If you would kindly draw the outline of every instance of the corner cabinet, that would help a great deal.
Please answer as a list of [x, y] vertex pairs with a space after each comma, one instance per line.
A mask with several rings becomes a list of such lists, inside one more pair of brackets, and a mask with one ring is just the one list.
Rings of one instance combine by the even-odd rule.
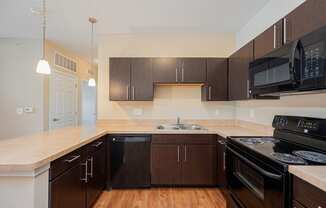
[[109, 85], [109, 95], [111, 101], [152, 101], [154, 92], [153, 80], [152, 65], [152, 58], [110, 58], [109, 77], [110, 78]]
[[86, 146], [80, 148], [50, 163], [49, 200], [49, 207], [54, 208], [69, 208], [73, 207], [84, 208], [91, 208], [102, 192], [104, 190], [106, 182], [106, 151], [105, 138], [103, 137]]
[[203, 85], [201, 89], [202, 93], [202, 101], [227, 101], [228, 99], [228, 59], [226, 58], [207, 58], [207, 76], [205, 84]]
[[207, 186], [216, 186], [216, 169], [217, 163], [216, 140], [216, 135], [154, 135], [152, 136], [151, 159], [152, 157], [151, 166], [151, 181], [152, 185], [160, 186], [161, 185], [181, 185], [188, 186], [192, 185]]
[[254, 58], [254, 46], [253, 41], [251, 41], [243, 47], [233, 54], [231, 56], [229, 59], [229, 100], [243, 100], [250, 99], [249, 86], [250, 88], [249, 77], [249, 64]]

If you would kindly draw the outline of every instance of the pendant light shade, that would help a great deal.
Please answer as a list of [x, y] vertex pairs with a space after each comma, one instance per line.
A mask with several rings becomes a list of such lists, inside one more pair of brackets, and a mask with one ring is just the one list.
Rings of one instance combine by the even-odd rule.
[[39, 59], [39, 63], [38, 61], [36, 72], [41, 74], [45, 74], [47, 75], [51, 74], [51, 70], [49, 64], [45, 59], [41, 59], [40, 61]]
[[94, 78], [90, 78], [88, 82], [88, 86], [91, 87], [96, 87], [96, 82]]
[[[89, 16], [89, 21], [91, 24], [91, 58], [90, 56], [91, 69], [92, 75], [94, 72], [94, 68], [93, 70], [94, 64], [94, 59], [93, 61], [94, 57], [94, 53], [93, 55], [94, 49], [94, 25], [97, 21], [97, 19], [96, 18], [91, 16], [90, 18]], [[96, 82], [94, 78], [92, 77], [91, 77], [88, 82], [88, 86], [90, 87], [94, 87], [96, 86]]]
[[51, 74], [51, 69], [49, 65], [48, 61], [45, 60], [45, 51], [46, 33], [46, 0], [43, 0], [42, 9], [41, 13], [43, 18], [42, 33], [42, 57], [39, 61], [37, 65], [36, 72], [40, 74], [44, 74], [47, 75]]

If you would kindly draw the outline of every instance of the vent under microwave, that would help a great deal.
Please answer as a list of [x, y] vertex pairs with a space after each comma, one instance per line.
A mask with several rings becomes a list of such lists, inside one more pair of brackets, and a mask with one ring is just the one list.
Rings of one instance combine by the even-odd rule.
[[68, 57], [58, 53], [55, 53], [55, 66], [71, 72], [77, 72], [77, 62], [71, 58]]

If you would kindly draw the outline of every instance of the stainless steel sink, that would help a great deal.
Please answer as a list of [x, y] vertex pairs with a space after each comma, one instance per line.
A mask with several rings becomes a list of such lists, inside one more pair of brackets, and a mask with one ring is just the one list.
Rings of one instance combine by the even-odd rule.
[[158, 126], [157, 125], [157, 129], [162, 130], [206, 130], [205, 128], [199, 125], [195, 124], [185, 124], [179, 123], [181, 124], [162, 124]]

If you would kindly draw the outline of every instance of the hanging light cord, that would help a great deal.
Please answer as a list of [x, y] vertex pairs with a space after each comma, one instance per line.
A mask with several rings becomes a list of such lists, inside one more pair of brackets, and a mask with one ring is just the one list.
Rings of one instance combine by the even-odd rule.
[[94, 73], [93, 70], [94, 70], [93, 67], [93, 60], [94, 56], [93, 58], [94, 48], [94, 22], [92, 22], [91, 27], [91, 69], [92, 73]]
[[45, 59], [45, 49], [46, 33], [46, 0], [43, 0], [42, 9], [43, 22], [42, 29], [42, 51], [43, 49], [42, 54], [42, 59]]

